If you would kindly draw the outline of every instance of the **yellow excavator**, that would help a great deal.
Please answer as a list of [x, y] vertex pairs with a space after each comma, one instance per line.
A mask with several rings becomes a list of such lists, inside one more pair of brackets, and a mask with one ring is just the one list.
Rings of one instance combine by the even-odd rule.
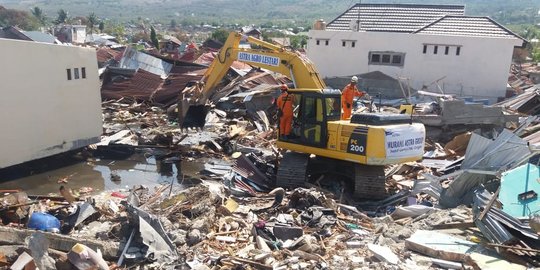
[[[421, 159], [424, 153], [425, 127], [420, 123], [413, 123], [411, 115], [403, 114], [363, 113], [353, 115], [350, 120], [341, 120], [341, 91], [334, 89], [328, 89], [311, 61], [298, 52], [238, 33], [233, 31], [199, 83], [185, 92], [179, 106], [182, 123], [183, 116], [191, 110], [205, 104], [234, 61], [239, 61], [285, 75], [292, 80], [294, 86], [288, 92], [295, 96], [296, 108], [293, 118], [293, 136], [277, 139], [277, 147], [288, 151], [284, 154], [278, 168], [276, 186], [293, 187], [303, 186], [306, 180], [331, 175], [336, 181], [345, 183], [345, 191], [351, 191], [355, 198], [382, 198], [387, 196], [385, 188], [385, 165], [398, 164]], [[244, 48], [240, 46], [241, 42], [253, 44], [257, 48]], [[196, 109], [190, 113], [201, 114], [204, 110]]]

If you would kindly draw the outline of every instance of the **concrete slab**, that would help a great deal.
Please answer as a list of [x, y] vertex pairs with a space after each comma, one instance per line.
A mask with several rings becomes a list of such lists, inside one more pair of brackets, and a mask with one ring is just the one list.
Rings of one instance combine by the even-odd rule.
[[477, 246], [475, 243], [455, 237], [451, 235], [445, 234], [439, 232], [422, 230], [417, 230], [410, 238], [406, 240], [405, 245], [408, 249], [436, 258], [445, 260], [462, 262], [466, 260], [469, 254], [474, 251]]

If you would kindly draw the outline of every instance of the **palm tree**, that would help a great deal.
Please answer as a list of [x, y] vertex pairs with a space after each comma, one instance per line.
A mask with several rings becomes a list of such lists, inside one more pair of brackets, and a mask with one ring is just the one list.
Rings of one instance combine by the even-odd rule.
[[90, 32], [92, 35], [95, 24], [96, 25], [97, 23], [98, 25], [98, 21], [97, 17], [93, 11], [87, 18], [88, 23], [87, 21], [88, 27], [90, 28]]
[[42, 24], [40, 25], [45, 25], [46, 23], [46, 17], [43, 13], [42, 9], [36, 6], [32, 9], [31, 10], [32, 15]]
[[57, 24], [66, 23], [68, 19], [68, 12], [63, 9], [60, 9], [58, 12], [58, 16], [55, 22]]
[[104, 31], [105, 27], [105, 25], [103, 21], [100, 21], [99, 25], [99, 29], [101, 33]]

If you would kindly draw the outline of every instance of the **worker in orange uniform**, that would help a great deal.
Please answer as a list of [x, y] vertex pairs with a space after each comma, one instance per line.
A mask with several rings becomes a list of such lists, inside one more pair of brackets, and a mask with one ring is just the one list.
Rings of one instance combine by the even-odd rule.
[[277, 98], [278, 114], [279, 120], [280, 126], [279, 124], [280, 137], [287, 139], [289, 138], [292, 128], [293, 113], [294, 101], [294, 95], [289, 94], [287, 86], [284, 84], [280, 87], [281, 91], [281, 95]]
[[367, 95], [364, 91], [359, 91], [357, 87], [356, 87], [358, 80], [357, 76], [353, 76], [350, 83], [344, 88], [342, 92], [341, 101], [343, 112], [341, 119], [344, 120], [350, 119], [352, 110], [352, 105], [354, 97], [361, 97]]

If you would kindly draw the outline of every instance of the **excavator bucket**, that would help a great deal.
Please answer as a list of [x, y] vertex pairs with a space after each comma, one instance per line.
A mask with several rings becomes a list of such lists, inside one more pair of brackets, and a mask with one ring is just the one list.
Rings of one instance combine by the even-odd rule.
[[[197, 94], [199, 91], [197, 87], [196, 83], [192, 82], [187, 85], [180, 95], [176, 110], [178, 123], [181, 128], [189, 128], [193, 127], [198, 128], [202, 128], [205, 124], [205, 119], [207, 114], [209, 110], [209, 106], [200, 103], [203, 102], [190, 102], [190, 100], [197, 99]], [[191, 98], [185, 98], [188, 94]]]
[[183, 110], [179, 110], [179, 117], [178, 122], [180, 127], [185, 128], [192, 128], [190, 127], [200, 128], [204, 127], [205, 123], [206, 116], [209, 110], [209, 106], [205, 105], [188, 105], [188, 107], [184, 114], [180, 115]]

